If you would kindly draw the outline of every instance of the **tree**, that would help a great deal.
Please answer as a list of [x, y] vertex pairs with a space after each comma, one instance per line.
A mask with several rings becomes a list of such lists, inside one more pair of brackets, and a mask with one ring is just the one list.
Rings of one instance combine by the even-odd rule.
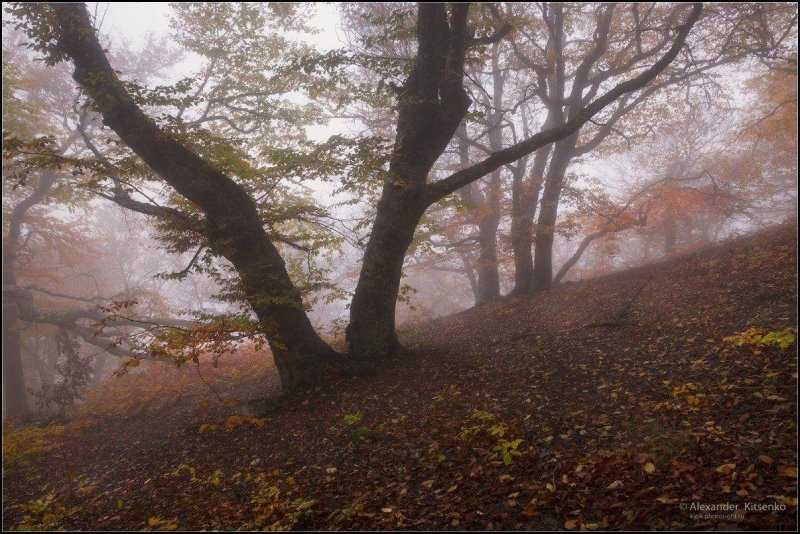
[[[3, 355], [2, 361], [3, 383], [7, 414], [12, 417], [24, 419], [30, 416], [31, 411], [27, 402], [21, 352], [21, 339], [19, 329], [19, 312], [16, 299], [7, 299], [4, 291], [2, 305]], [[17, 203], [9, 207], [9, 213], [6, 219], [6, 198], [11, 199], [12, 195], [4, 196], [4, 223], [7, 219], [8, 228], [2, 246], [2, 282], [3, 288], [17, 285], [16, 265], [17, 259], [22, 243], [24, 221], [30, 210], [45, 200], [56, 180], [57, 174], [53, 171], [46, 171], [39, 174], [31, 193], [18, 199]], [[16, 91], [22, 83], [18, 73], [12, 72], [13, 64], [4, 62], [3, 67], [3, 128], [12, 128], [19, 132], [27, 130], [35, 124], [44, 122], [41, 116], [17, 97]], [[32, 120], [27, 124], [17, 120], [21, 112], [28, 113]], [[61, 147], [62, 151], [68, 149], [68, 145]]]
[[[550, 287], [553, 277], [553, 246], [560, 199], [568, 169], [573, 160], [594, 150], [610, 136], [621, 135], [629, 142], [631, 138], [647, 132], [650, 125], [647, 116], [653, 112], [654, 98], [678, 87], [689, 88], [693, 86], [706, 93], [714, 83], [710, 73], [721, 66], [768, 54], [788, 45], [797, 11], [785, 5], [762, 5], [748, 4], [740, 6], [716, 6], [706, 9], [679, 60], [672, 62], [659, 78], [640, 91], [626, 94], [583, 130], [554, 144], [551, 154], [542, 154], [536, 170], [545, 170], [544, 160], [550, 157], [541, 187], [540, 172], [534, 172], [523, 209], [518, 209], [517, 240], [524, 240], [528, 223], [525, 217], [533, 211], [540, 191], [539, 212], [535, 233], [534, 265], [528, 281], [530, 245], [520, 241], [515, 247], [520, 274], [517, 281], [522, 286], [515, 292], [540, 291]], [[671, 45], [670, 29], [677, 17], [681, 6], [631, 3], [627, 5], [542, 5], [540, 10], [546, 22], [545, 39], [532, 32], [518, 32], [519, 42], [515, 42], [519, 60], [535, 71], [539, 80], [537, 89], [548, 110], [546, 121], [557, 125], [569, 120], [592, 99], [602, 86], [646, 66]], [[582, 36], [594, 36], [588, 49]]]
[[[659, 247], [664, 256], [697, 242], [706, 243], [716, 241], [735, 223], [769, 224], [782, 221], [780, 215], [795, 210], [796, 182], [788, 177], [796, 176], [796, 120], [792, 107], [796, 101], [796, 86], [789, 81], [790, 75], [781, 69], [772, 71], [766, 78], [775, 84], [758, 85], [764, 92], [757, 105], [748, 102], [742, 110], [709, 102], [704, 98], [687, 100], [687, 112], [664, 117], [647, 137], [619, 149], [620, 167], [612, 181], [625, 184], [621, 199], [617, 201], [591, 192], [571, 215], [578, 218], [585, 235], [554, 277], [553, 284], [559, 283], [593, 243], [634, 228], [632, 239], [642, 239], [645, 252]], [[765, 131], [757, 131], [762, 124], [771, 126]]]
[[[17, 6], [18, 13], [27, 17], [22, 24], [32, 34], [39, 50], [48, 54], [51, 64], [70, 57], [75, 64], [74, 79], [92, 99], [93, 104], [103, 117], [104, 124], [109, 127], [168, 184], [202, 211], [201, 231], [211, 251], [230, 261], [239, 275], [242, 290], [269, 341], [285, 390], [290, 391], [319, 379], [327, 364], [336, 359], [336, 354], [315, 332], [305, 312], [300, 293], [290, 279], [283, 258], [265, 231], [255, 202], [242, 186], [199, 156], [165, 128], [158, 125], [141, 110], [111, 67], [99, 43], [86, 7], [81, 4], [50, 4], [35, 6]], [[174, 209], [137, 205], [144, 211], [170, 219], [177, 224], [185, 225], [186, 220]], [[37, 34], [35, 26], [43, 23], [43, 31]], [[131, 205], [130, 199], [120, 198], [125, 202]]]
[[[349, 346], [351, 355], [358, 359], [368, 360], [393, 352], [398, 346], [394, 322], [394, 313], [404, 257], [420, 218], [428, 207], [446, 196], [503, 166], [519, 159], [554, 141], [571, 136], [597, 113], [624, 95], [642, 88], [664, 70], [678, 54], [691, 28], [699, 17], [703, 6], [695, 4], [687, 20], [678, 27], [678, 34], [660, 59], [637, 76], [618, 84], [587, 104], [573, 106], [574, 114], [565, 122], [491, 154], [484, 160], [435, 182], [428, 183], [428, 173], [446, 148], [464, 117], [470, 103], [463, 86], [464, 66], [467, 50], [475, 42], [467, 30], [468, 5], [453, 5], [449, 19], [444, 5], [421, 4], [418, 11], [417, 32], [418, 48], [411, 72], [398, 92], [397, 134], [370, 239], [365, 250], [361, 273], [351, 307]], [[586, 77], [594, 61], [590, 60], [583, 65]]]

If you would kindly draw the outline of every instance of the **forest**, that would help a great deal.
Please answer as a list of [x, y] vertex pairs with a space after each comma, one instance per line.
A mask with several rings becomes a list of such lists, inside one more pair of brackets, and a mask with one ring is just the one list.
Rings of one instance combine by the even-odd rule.
[[788, 2], [520, 3], [74, 3], [3, 3], [2, 385], [3, 530], [797, 530], [797, 4]]

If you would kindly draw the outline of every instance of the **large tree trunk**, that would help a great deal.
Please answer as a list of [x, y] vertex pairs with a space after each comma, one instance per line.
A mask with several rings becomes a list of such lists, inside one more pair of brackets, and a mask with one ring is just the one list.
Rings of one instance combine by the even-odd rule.
[[[512, 197], [510, 238], [514, 263], [514, 286], [510, 293], [512, 295], [520, 295], [529, 293], [533, 270], [532, 248], [533, 214], [536, 204], [530, 209], [530, 197], [527, 185], [525, 181], [525, 168], [519, 168], [514, 171], [512, 179]], [[538, 202], [538, 190], [537, 192], [537, 204]]]
[[359, 278], [351, 306], [348, 340], [350, 355], [359, 361], [372, 360], [394, 352], [398, 347], [395, 325], [395, 309], [404, 259], [420, 218], [431, 202], [426, 195], [428, 174], [436, 161], [446, 148], [460, 124], [470, 104], [470, 100], [463, 87], [464, 56], [467, 43], [466, 24], [469, 5], [454, 4], [449, 18], [444, 4], [423, 4], [418, 7], [417, 34], [418, 49], [414, 66], [398, 95], [398, 115], [396, 139], [389, 165], [388, 178], [377, 206], [377, 214], [365, 252]]
[[395, 330], [395, 311], [405, 254], [412, 241], [416, 227], [424, 210], [414, 198], [413, 187], [406, 182], [392, 181], [385, 185], [378, 206], [376, 219], [365, 252], [358, 282], [351, 305], [350, 322], [348, 331], [349, 354], [358, 360], [371, 360], [395, 352], [399, 346]]
[[[527, 184], [525, 183], [524, 174], [525, 169], [520, 169], [515, 173], [512, 185], [512, 207], [511, 238], [515, 269], [515, 283], [511, 295], [522, 295], [531, 293], [533, 285], [533, 223], [539, 201], [539, 197], [544, 179], [544, 173], [549, 155], [552, 150], [551, 144], [536, 151]], [[551, 122], [546, 120], [543, 128], [550, 128]]]
[[301, 296], [290, 280], [282, 257], [265, 232], [254, 201], [243, 188], [164, 131], [142, 111], [126, 92], [109, 63], [98, 41], [85, 6], [81, 4], [51, 4], [60, 25], [58, 48], [76, 64], [73, 77], [92, 99], [102, 115], [104, 124], [113, 129], [125, 143], [182, 196], [199, 207], [205, 215], [204, 234], [214, 252], [228, 259], [236, 269], [245, 297], [255, 313], [270, 344], [285, 392], [316, 383], [322, 376], [326, 363], [332, 362], [336, 354], [315, 332], [305, 312]]

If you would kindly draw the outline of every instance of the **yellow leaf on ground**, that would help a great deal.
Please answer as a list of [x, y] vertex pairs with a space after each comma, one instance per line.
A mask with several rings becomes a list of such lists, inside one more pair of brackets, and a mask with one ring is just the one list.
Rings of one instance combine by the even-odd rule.
[[723, 464], [715, 468], [715, 469], [718, 473], [725, 474], [730, 473], [736, 466], [736, 464], [732, 463], [728, 464]]

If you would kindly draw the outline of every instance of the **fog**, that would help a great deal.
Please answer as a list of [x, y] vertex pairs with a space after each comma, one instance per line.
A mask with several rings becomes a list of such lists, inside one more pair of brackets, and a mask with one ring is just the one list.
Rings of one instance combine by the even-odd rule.
[[[620, 97], [583, 125], [580, 133], [519, 156], [448, 194], [423, 211], [404, 256], [394, 321], [400, 329], [512, 295], [525, 295], [698, 250], [721, 240], [797, 219], [796, 100], [796, 9], [778, 3], [762, 14], [750, 3], [739, 8], [711, 4], [669, 67], [641, 87]], [[97, 3], [87, 7], [112, 65], [146, 115], [232, 179], [256, 202], [265, 232], [281, 255], [316, 332], [341, 350], [346, 347], [345, 333], [379, 204], [382, 186], [398, 164], [398, 103], [418, 46], [414, 39], [415, 9], [411, 4], [374, 4], [231, 6]], [[4, 188], [3, 193], [4, 330], [16, 328], [22, 373], [4, 374], [4, 393], [9, 394], [8, 380], [23, 380], [30, 412], [43, 390], [71, 381], [58, 336], [74, 340], [87, 370], [62, 405], [52, 397], [39, 407], [42, 416], [81, 402], [82, 391], [133, 361], [156, 358], [171, 366], [206, 352], [219, 356], [254, 339], [275, 343], [239, 281], [243, 271], [201, 226], [216, 223], [137, 148], [120, 139], [86, 90], [73, 80], [71, 61], [54, 55], [38, 29], [18, 24], [39, 15], [13, 8], [4, 12], [3, 63]], [[433, 158], [426, 180], [434, 183], [576, 115], [578, 108], [623, 81], [640, 75], [668, 50], [671, 24], [687, 10], [671, 5], [646, 10], [655, 27], [644, 30], [621, 8], [587, 78], [580, 70], [603, 21], [594, 6], [568, 6], [559, 43], [547, 26], [548, 8], [515, 4], [476, 7], [470, 25], [478, 44], [467, 53], [463, 87], [472, 104], [442, 151]], [[187, 336], [181, 345], [164, 333], [170, 329], [225, 324], [234, 325], [224, 335]], [[575, 102], [567, 100], [577, 75], [586, 85]], [[769, 28], [749, 23], [760, 16], [770, 19]], [[373, 276], [393, 276], [381, 266]]]

